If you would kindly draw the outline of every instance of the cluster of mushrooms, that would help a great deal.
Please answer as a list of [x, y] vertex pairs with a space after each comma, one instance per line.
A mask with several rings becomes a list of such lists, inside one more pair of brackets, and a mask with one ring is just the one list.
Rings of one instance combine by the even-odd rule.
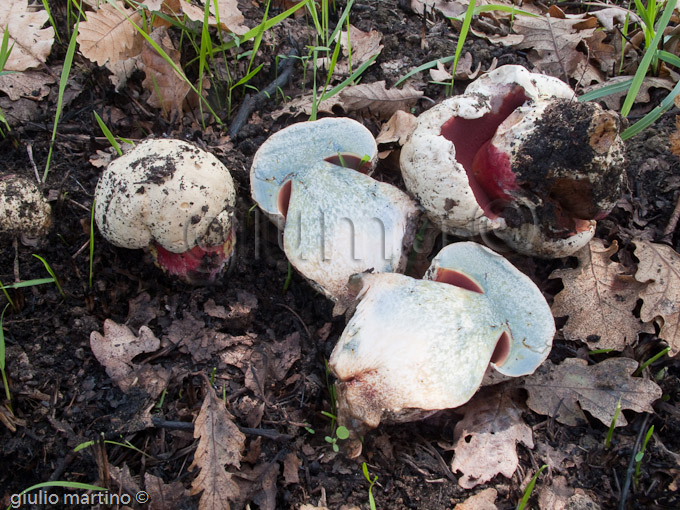
[[[529, 72], [520, 66], [503, 66], [478, 79], [461, 95], [449, 99], [423, 113], [401, 153], [400, 165], [407, 192], [370, 177], [377, 160], [377, 144], [369, 131], [358, 122], [342, 117], [295, 124], [272, 135], [255, 154], [250, 173], [251, 197], [283, 233], [283, 248], [290, 263], [317, 289], [335, 302], [335, 313], [348, 313], [348, 322], [328, 362], [337, 379], [338, 421], [358, 434], [383, 422], [415, 420], [438, 410], [460, 406], [473, 396], [490, 370], [512, 378], [532, 373], [548, 356], [556, 328], [549, 308], [538, 287], [503, 257], [483, 245], [468, 240], [443, 247], [421, 280], [402, 274], [423, 213], [444, 232], [471, 239], [480, 235], [493, 235], [520, 253], [542, 257], [563, 257], [574, 253], [594, 236], [595, 222], [610, 212], [619, 197], [623, 183], [623, 151], [618, 116], [594, 104], [577, 102], [570, 87], [557, 79]], [[140, 144], [107, 166], [95, 193], [95, 217], [101, 233], [116, 246], [148, 249], [165, 271], [191, 283], [215, 281], [233, 253], [235, 190], [228, 170], [213, 156], [188, 143], [175, 140], [151, 140]]]

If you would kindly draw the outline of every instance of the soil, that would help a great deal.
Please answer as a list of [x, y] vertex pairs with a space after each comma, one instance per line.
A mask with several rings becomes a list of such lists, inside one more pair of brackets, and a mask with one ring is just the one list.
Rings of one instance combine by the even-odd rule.
[[[10, 291], [15, 307], [7, 309], [4, 318], [7, 368], [16, 432], [0, 423], [0, 504], [10, 505], [10, 496], [38, 483], [59, 480], [135, 488], [150, 474], [188, 490], [195, 475], [189, 470], [196, 448], [191, 425], [203, 402], [206, 374], [226, 397], [228, 410], [247, 436], [243, 462], [235, 478], [242, 492], [231, 508], [298, 508], [303, 504], [368, 508], [368, 484], [361, 470], [362, 461], [378, 479], [372, 490], [378, 509], [451, 509], [482, 489], [495, 488], [498, 509], [516, 508], [529, 479], [546, 460], [545, 450], [568, 453], [571, 461], [542, 473], [530, 504], [537, 508], [537, 493], [560, 477], [583, 497], [568, 508], [617, 508], [637, 436], [653, 423], [656, 432], [645, 453], [639, 485], [627, 494], [625, 509], [679, 509], [677, 453], [680, 449], [680, 363], [667, 357], [654, 364], [651, 372], [666, 371], [660, 383], [666, 397], [656, 403], [654, 415], [624, 412], [630, 424], [615, 431], [613, 447], [603, 448], [608, 428], [593, 418], [579, 427], [568, 427], [524, 409], [524, 419], [533, 427], [535, 450], [518, 443], [519, 468], [509, 480], [501, 475], [471, 491], [461, 488], [450, 469], [456, 410], [443, 411], [420, 422], [382, 426], [366, 436], [360, 459], [349, 459], [325, 439], [331, 433], [329, 379], [324, 363], [345, 326], [345, 318], [332, 316], [333, 305], [294, 271], [288, 282], [288, 262], [279, 246], [276, 228], [251, 205], [248, 173], [254, 152], [270, 134], [305, 117], [271, 116], [281, 106], [274, 100], [265, 103], [229, 142], [224, 138], [227, 127], [213, 123], [204, 131], [191, 115], [169, 121], [143, 103], [142, 72], [132, 77], [127, 86], [116, 92], [105, 71], [77, 55], [69, 88], [75, 91], [61, 118], [44, 191], [53, 206], [53, 225], [47, 238], [33, 243], [5, 237], [0, 245], [0, 282], [46, 278], [46, 267], [33, 254], [43, 257], [57, 276], [64, 295], [52, 283]], [[214, 286], [194, 287], [175, 281], [156, 268], [146, 251], [115, 248], [95, 231], [91, 285], [89, 249], [91, 199], [101, 170], [89, 162], [97, 152], [111, 149], [93, 121], [92, 111], [98, 111], [114, 134], [134, 140], [166, 136], [185, 139], [214, 152], [231, 171], [238, 188], [236, 255], [227, 273]], [[669, 135], [674, 129], [674, 110], [626, 144], [629, 186], [618, 208], [598, 225], [598, 237], [619, 242], [621, 262], [633, 261], [631, 239], [638, 235], [680, 249], [680, 229], [665, 239], [663, 232], [679, 197], [680, 162], [670, 151]], [[428, 15], [428, 21], [394, 2], [358, 0], [352, 12], [352, 22], [358, 29], [381, 31], [384, 48], [377, 63], [366, 71], [362, 83], [386, 80], [389, 86], [409, 69], [454, 52], [458, 32], [440, 16]], [[172, 373], [163, 396], [153, 399], [140, 390], [121, 391], [94, 356], [89, 343], [92, 331], [101, 332], [106, 318], [136, 330], [145, 325], [162, 341], [160, 351], [139, 355], [134, 361], [163, 368]], [[0, 172], [33, 176], [45, 167], [56, 108], [55, 91], [38, 105], [37, 117], [14, 126], [0, 141]], [[275, 78], [275, 57], [290, 51], [289, 36], [302, 46], [309, 43], [309, 20], [300, 16], [277, 27], [264, 39], [259, 59], [266, 66], [250, 83], [261, 90]], [[217, 333], [240, 339], [248, 356], [239, 369], [202, 344], [203, 359], [172, 342], [173, 337], [192, 334], [199, 344]], [[524, 54], [471, 37], [464, 46], [485, 69], [493, 61], [528, 65]], [[535, 259], [523, 263], [550, 299], [561, 289], [559, 281], [546, 278], [553, 269], [573, 265], [573, 260], [547, 261]], [[623, 355], [644, 361], [665, 345], [653, 334], [645, 334]], [[551, 358], [555, 362], [587, 352], [582, 345], [557, 336]], [[283, 94], [294, 97], [310, 87], [310, 76], [297, 67]], [[241, 7], [251, 26], [264, 15], [254, 2]], [[436, 102], [446, 97], [442, 86], [423, 83], [425, 95]], [[199, 496], [185, 494], [169, 508], [197, 508]], [[66, 42], [55, 44], [48, 65], [63, 63]], [[377, 135], [380, 123], [369, 115], [351, 114]], [[376, 175], [400, 184], [387, 159]], [[299, 353], [286, 363], [284, 346], [299, 345]], [[64, 6], [53, 10], [58, 24], [65, 28]], [[432, 103], [422, 99], [414, 109], [416, 115]], [[74, 453], [74, 448], [88, 441], [96, 443]], [[381, 64], [398, 61], [398, 70]], [[234, 97], [234, 111], [244, 98]]]

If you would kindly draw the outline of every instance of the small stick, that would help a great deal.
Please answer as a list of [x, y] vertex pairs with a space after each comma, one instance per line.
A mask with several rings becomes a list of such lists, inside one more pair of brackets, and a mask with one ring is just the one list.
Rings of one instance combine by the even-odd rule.
[[680, 193], [677, 198], [675, 207], [671, 215], [668, 223], [663, 233], [663, 241], [670, 241], [680, 219]]
[[[263, 429], [237, 426], [241, 432], [248, 435], [258, 436], [277, 441], [288, 441], [294, 437], [288, 434], [283, 434], [270, 429]], [[154, 417], [152, 420], [153, 425], [159, 428], [174, 430], [180, 430], [190, 432], [194, 431], [194, 426], [192, 422], [170, 421]]]
[[618, 509], [621, 510], [625, 510], [626, 501], [635, 468], [635, 458], [640, 447], [642, 440], [646, 433], [648, 420], [650, 415], [646, 414], [633, 448], [627, 469], [626, 475], [621, 493]]
[[36, 165], [34, 161], [32, 150], [32, 144], [28, 143], [30, 144], [27, 144], [27, 151], [29, 159], [34, 171], [36, 179], [39, 185], [43, 183], [39, 175], [39, 173]]

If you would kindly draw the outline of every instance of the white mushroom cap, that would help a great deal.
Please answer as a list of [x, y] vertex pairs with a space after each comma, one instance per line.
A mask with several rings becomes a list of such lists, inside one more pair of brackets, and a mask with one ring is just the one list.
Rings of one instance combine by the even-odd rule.
[[216, 157], [187, 142], [168, 139], [151, 139], [143, 142], [109, 164], [100, 178], [95, 193], [95, 220], [103, 236], [116, 246], [134, 249], [147, 247], [153, 242], [173, 253], [183, 253], [199, 245], [216, 246], [224, 242], [231, 233], [233, 209], [235, 202], [235, 188], [229, 171]]
[[475, 285], [490, 300], [496, 313], [506, 321], [509, 331], [508, 345], [501, 348], [507, 348], [507, 354], [491, 365], [502, 374], [515, 377], [533, 373], [549, 354], [555, 332], [554, 320], [549, 306], [538, 288], [529, 277], [522, 273], [505, 258], [480, 244], [469, 242], [458, 242], [444, 247], [435, 257], [424, 278], [436, 281], [450, 281], [465, 286]]
[[[618, 200], [623, 180], [623, 145], [618, 135], [619, 121], [615, 114], [603, 111], [598, 105], [575, 102], [573, 92], [568, 85], [555, 78], [533, 73], [519, 66], [502, 66], [470, 84], [463, 95], [448, 99], [421, 115], [416, 128], [402, 149], [400, 161], [404, 180], [409, 191], [416, 196], [432, 221], [446, 232], [462, 236], [472, 236], [492, 231], [519, 252], [546, 257], [569, 256], [592, 237], [592, 229], [578, 221], [599, 219], [608, 213]], [[532, 225], [517, 224], [518, 217], [509, 218], [505, 210], [533, 203], [542, 216]], [[527, 233], [532, 239], [523, 239]]]
[[30, 238], [37, 238], [43, 236], [51, 226], [51, 209], [49, 204], [34, 182], [22, 176], [12, 174], [0, 177], [0, 232], [16, 235], [23, 235]]
[[399, 421], [422, 417], [422, 412], [457, 407], [467, 402], [478, 389], [499, 339], [508, 329], [503, 319], [491, 308], [491, 304], [485, 295], [448, 284], [426, 280], [417, 280], [404, 275], [384, 273], [355, 275], [351, 285], [360, 290], [356, 310], [331, 354], [329, 366], [340, 382], [336, 383], [339, 420], [352, 428], [376, 427], [383, 418]]
[[300, 172], [290, 182], [290, 194], [285, 217], [284, 250], [291, 264], [305, 277], [315, 283], [323, 293], [339, 303], [336, 313], [340, 312], [354, 299], [346, 285], [351, 275], [365, 271], [384, 272], [404, 272], [410, 240], [414, 238], [419, 209], [412, 199], [403, 192], [390, 184], [379, 182], [354, 170], [321, 161], [316, 166]]
[[283, 218], [279, 210], [277, 201], [281, 185], [292, 178], [297, 173], [303, 171], [309, 167], [315, 167], [322, 160], [329, 158], [336, 158], [338, 154], [348, 158], [354, 157], [360, 159], [365, 158], [366, 168], [372, 168], [377, 160], [377, 145], [370, 131], [358, 122], [348, 118], [326, 118], [315, 121], [296, 123], [275, 133], [262, 144], [255, 155], [250, 171], [251, 193], [253, 198], [264, 212], [282, 229]]

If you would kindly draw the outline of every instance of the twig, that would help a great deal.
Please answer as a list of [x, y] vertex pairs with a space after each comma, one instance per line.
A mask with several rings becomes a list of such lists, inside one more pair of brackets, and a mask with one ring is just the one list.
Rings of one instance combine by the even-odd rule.
[[663, 240], [670, 242], [673, 234], [675, 230], [680, 219], [680, 193], [677, 198], [675, 207], [671, 215], [668, 223], [663, 233]]
[[557, 57], [557, 60], [559, 64], [563, 74], [565, 83], [569, 83], [569, 77], [567, 72], [564, 66], [562, 55], [560, 54], [560, 50], [556, 40], [555, 36], [551, 22], [551, 18], [549, 14], [547, 14], [545, 19], [548, 26], [550, 35], [552, 39], [553, 46], [555, 49], [555, 53]]
[[310, 341], [314, 340], [313, 339], [309, 329], [298, 313], [296, 312], [290, 307], [285, 304], [281, 303], [274, 303], [275, 306], [279, 306], [284, 308], [294, 315], [300, 323], [304, 329], [307, 336]]
[[277, 89], [286, 85], [291, 77], [294, 66], [297, 61], [296, 57], [300, 54], [294, 46], [288, 53], [283, 61], [279, 66], [277, 78], [273, 81], [263, 90], [253, 96], [247, 95], [240, 107], [231, 124], [229, 130], [229, 135], [232, 141], [245, 124], [253, 111], [261, 106], [267, 100], [276, 94]]
[[32, 144], [28, 143], [30, 144], [27, 144], [27, 152], [29, 160], [35, 173], [35, 176], [39, 185], [43, 184], [42, 183], [37, 167], [34, 161], [32, 150]]
[[[293, 439], [293, 436], [287, 434], [283, 434], [271, 429], [262, 429], [238, 426], [240, 431], [245, 434], [254, 436], [258, 436], [277, 441], [288, 441]], [[193, 432], [194, 426], [192, 422], [172, 421], [164, 420], [157, 417], [152, 417], [152, 422], [155, 427], [172, 430], [180, 430], [189, 432]]]
[[646, 433], [648, 420], [650, 415], [646, 414], [633, 448], [627, 469], [625, 478], [620, 497], [618, 510], [625, 510], [625, 504], [635, 468], [635, 459], [643, 438]]

